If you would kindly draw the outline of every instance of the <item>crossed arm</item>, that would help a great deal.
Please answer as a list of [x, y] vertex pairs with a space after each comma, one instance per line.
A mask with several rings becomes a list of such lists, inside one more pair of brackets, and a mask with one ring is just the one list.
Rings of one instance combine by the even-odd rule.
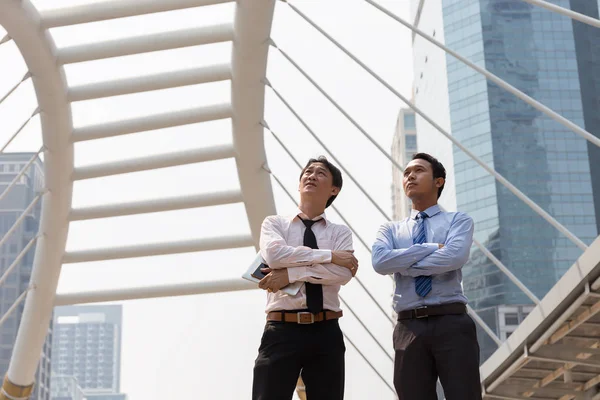
[[334, 241], [332, 250], [324, 249], [314, 249], [304, 246], [289, 246], [285, 241], [282, 227], [274, 217], [267, 217], [263, 223], [261, 230], [260, 248], [262, 256], [273, 272], [271, 278], [268, 276], [261, 281], [261, 288], [270, 288], [274, 290], [284, 286], [276, 287], [271, 287], [271, 280], [284, 274], [284, 269], [287, 276], [288, 283], [299, 281], [328, 285], [343, 285], [350, 281], [354, 274], [349, 268], [332, 263], [332, 251], [352, 251], [352, 232], [348, 229], [344, 229]]
[[387, 223], [381, 227], [372, 248], [372, 261], [375, 271], [383, 275], [395, 273], [411, 277], [436, 275], [459, 269], [465, 264], [468, 259], [472, 242], [474, 226], [472, 219], [468, 215], [461, 213], [457, 213], [452, 222], [443, 247], [436, 243], [414, 244], [408, 248], [394, 249], [394, 232], [393, 225]]

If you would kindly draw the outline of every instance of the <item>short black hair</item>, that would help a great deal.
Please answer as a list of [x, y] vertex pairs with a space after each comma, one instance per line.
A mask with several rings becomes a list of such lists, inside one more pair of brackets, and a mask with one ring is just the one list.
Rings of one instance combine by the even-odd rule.
[[433, 173], [433, 179], [439, 178], [443, 178], [445, 183], [440, 187], [438, 189], [438, 200], [441, 195], [445, 184], [446, 172], [445, 168], [441, 162], [434, 157], [426, 153], [417, 153], [413, 155], [412, 160], [421, 159], [427, 161], [431, 164]]
[[[308, 167], [315, 163], [320, 163], [324, 165], [328, 169], [332, 176], [333, 180], [333, 186], [338, 188], [341, 190], [343, 183], [342, 173], [339, 168], [334, 165], [324, 156], [320, 156], [317, 158], [311, 158], [303, 169], [300, 176], [300, 180]], [[326, 204], [326, 208], [330, 206], [337, 196], [338, 195], [332, 195], [328, 200]]]

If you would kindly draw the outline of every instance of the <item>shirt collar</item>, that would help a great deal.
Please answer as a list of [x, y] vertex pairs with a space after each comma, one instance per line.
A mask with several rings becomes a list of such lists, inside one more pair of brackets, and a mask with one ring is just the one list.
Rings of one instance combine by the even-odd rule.
[[[290, 220], [294, 220], [296, 218], [300, 217], [303, 219], [310, 219], [298, 208], [295, 215], [291, 216]], [[317, 221], [322, 219], [324, 220], [326, 225], [330, 224], [326, 216], [325, 212], [320, 215], [314, 218], [313, 217], [313, 221]]]
[[[432, 206], [425, 210], [423, 211], [427, 214], [429, 218], [441, 212], [440, 206], [437, 204]], [[416, 219], [416, 218], [420, 211], [413, 209], [411, 211], [411, 219]]]

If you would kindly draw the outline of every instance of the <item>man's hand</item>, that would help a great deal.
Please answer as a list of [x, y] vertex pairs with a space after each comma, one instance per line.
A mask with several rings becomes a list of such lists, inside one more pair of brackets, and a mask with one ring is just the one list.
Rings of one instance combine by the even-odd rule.
[[354, 255], [353, 256], [354, 250], [345, 250], [343, 251], [332, 251], [331, 263], [346, 268], [350, 270], [354, 277], [358, 269], [358, 261]]
[[444, 244], [440, 244], [442, 243], [438, 244], [438, 249], [442, 249], [444, 246]]
[[282, 269], [272, 270], [268, 268], [260, 270], [264, 273], [267, 273], [267, 276], [262, 279], [259, 283], [259, 288], [275, 293], [290, 283], [287, 269]]

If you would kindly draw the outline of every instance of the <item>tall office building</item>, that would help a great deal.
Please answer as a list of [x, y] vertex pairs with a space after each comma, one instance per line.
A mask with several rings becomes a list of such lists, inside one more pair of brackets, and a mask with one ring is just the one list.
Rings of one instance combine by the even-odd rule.
[[52, 400], [86, 400], [84, 393], [78, 382], [76, 378], [72, 376], [63, 376], [55, 374], [52, 374], [51, 380], [52, 396]]
[[[0, 315], [4, 315], [17, 300], [28, 288], [30, 280], [35, 249], [35, 241], [27, 251], [27, 247], [37, 234], [39, 226], [41, 207], [41, 202], [38, 202], [8, 238], [0, 250], [0, 275], [4, 275], [7, 270], [12, 269], [0, 287]], [[43, 165], [40, 159], [36, 157], [33, 163], [0, 202], [0, 237], [4, 237], [44, 187]], [[3, 377], [7, 372], [23, 311], [24, 305], [22, 301], [11, 313], [0, 328], [0, 373]], [[0, 157], [0, 193], [4, 192], [13, 181], [15, 181], [20, 172], [35, 155], [34, 153], [2, 153]], [[36, 384], [31, 399], [36, 400], [50, 400], [50, 368], [52, 329], [50, 325], [49, 335], [43, 348], [36, 376]]]
[[[417, 152], [417, 140], [415, 114], [412, 109], [407, 108], [400, 110], [397, 120], [392, 146], [392, 157], [397, 163], [403, 167], [411, 160], [413, 154]], [[392, 198], [393, 220], [399, 220], [403, 219], [410, 215], [411, 206], [410, 201], [404, 194], [402, 185], [403, 175], [401, 171], [392, 165]]]
[[[420, 37], [413, 37], [415, 102], [445, 129], [586, 243], [590, 243], [597, 235], [600, 225], [600, 149], [551, 119]], [[600, 30], [522, 1], [501, 0], [412, 0], [412, 19], [420, 29], [595, 135], [600, 135]], [[419, 151], [433, 152], [442, 159], [448, 170], [450, 190], [442, 196], [442, 201], [470, 214], [476, 222], [475, 236], [541, 299], [582, 252], [578, 248], [423, 120], [417, 118]], [[473, 307], [502, 339], [506, 338], [531, 310], [531, 301], [479, 251], [473, 251], [470, 262], [463, 269], [464, 288]], [[551, 0], [556, 5], [598, 18], [598, 2], [589, 0]], [[485, 334], [481, 332], [482, 359], [486, 359], [497, 347]]]
[[85, 400], [127, 400], [128, 398], [129, 397], [125, 394], [120, 393], [116, 394], [87, 394]]
[[[54, 311], [54, 324], [53, 357], [52, 372], [58, 376], [74, 377], [83, 391], [87, 400], [123, 400], [127, 397], [120, 393], [121, 338], [122, 324], [122, 307], [118, 305], [100, 305], [96, 306], [72, 306], [56, 307]], [[59, 393], [53, 390], [53, 400]]]

